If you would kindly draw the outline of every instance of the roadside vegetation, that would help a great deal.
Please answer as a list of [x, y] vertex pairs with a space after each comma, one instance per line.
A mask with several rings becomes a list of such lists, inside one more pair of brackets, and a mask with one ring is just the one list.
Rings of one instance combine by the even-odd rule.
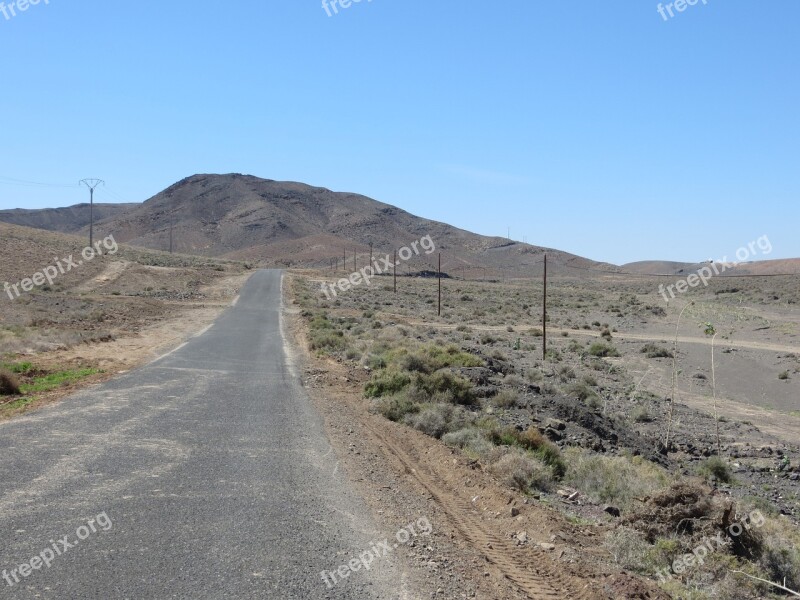
[[33, 363], [25, 361], [19, 362], [0, 362], [0, 419], [18, 414], [37, 401], [45, 393], [77, 383], [85, 379], [102, 372], [96, 368], [90, 368], [46, 370], [36, 367]]
[[[363, 392], [373, 411], [461, 451], [501, 483], [581, 519], [612, 526], [605, 543], [616, 563], [653, 580], [678, 557], [692, 552], [704, 535], [717, 534], [735, 520], [764, 509], [764, 523], [748, 537], [727, 536], [726, 543], [693, 570], [664, 579], [660, 586], [676, 598], [744, 600], [781, 597], [776, 589], [736, 571], [798, 589], [800, 580], [798, 524], [773, 505], [771, 492], [741, 481], [741, 464], [729, 456], [718, 456], [714, 417], [675, 408], [672, 449], [663, 448], [664, 425], [671, 409], [662, 396], [642, 388], [651, 366], [633, 376], [625, 360], [659, 364], [669, 373], [674, 352], [662, 343], [621, 344], [614, 335], [627, 318], [662, 320], [668, 313], [628, 292], [608, 304], [607, 295], [573, 287], [551, 299], [553, 329], [594, 331], [594, 337], [552, 335], [545, 360], [541, 358], [541, 328], [534, 326], [538, 316], [519, 287], [452, 281], [442, 318], [435, 317], [436, 287], [431, 281], [404, 278], [400, 295], [381, 279], [329, 301], [305, 278], [295, 278], [294, 294], [308, 328], [310, 348], [321, 356], [332, 358], [363, 372]], [[720, 420], [729, 441], [757, 433], [752, 426]], [[799, 464], [784, 453], [782, 481], [800, 470]], [[788, 501], [800, 508], [796, 492]]]

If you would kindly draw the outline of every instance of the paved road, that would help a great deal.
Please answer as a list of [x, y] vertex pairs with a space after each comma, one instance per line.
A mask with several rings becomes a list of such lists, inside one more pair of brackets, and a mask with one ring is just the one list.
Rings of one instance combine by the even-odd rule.
[[[379, 560], [369, 572], [357, 571], [329, 590], [319, 572], [334, 570], [385, 537], [373, 528], [365, 509], [342, 476], [319, 419], [287, 362], [280, 323], [280, 271], [259, 271], [248, 281], [236, 306], [226, 311], [208, 331], [162, 359], [28, 416], [0, 425], [0, 564], [14, 585], [0, 578], [0, 598], [134, 599], [333, 598], [397, 598], [400, 585], [391, 556]], [[18, 566], [26, 562], [39, 568], [23, 579]], [[16, 568], [20, 583], [9, 573]]]

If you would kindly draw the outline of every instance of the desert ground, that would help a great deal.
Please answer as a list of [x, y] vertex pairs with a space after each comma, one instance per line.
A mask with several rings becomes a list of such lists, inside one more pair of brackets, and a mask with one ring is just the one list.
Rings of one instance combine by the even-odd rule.
[[[0, 419], [7, 419], [56, 400], [79, 386], [101, 381], [168, 351], [211, 322], [233, 300], [249, 274], [242, 263], [184, 256], [119, 246], [117, 252], [109, 240], [110, 251], [102, 246], [104, 254], [74, 268], [39, 287], [12, 299], [5, 293], [0, 300], [0, 362], [13, 376], [21, 389], [19, 394], [0, 396]], [[0, 245], [4, 258], [2, 280], [16, 283], [60, 262], [71, 256], [76, 264], [87, 241], [83, 238], [0, 224]]]
[[[354, 484], [386, 532], [426, 514], [435, 529], [428, 540], [399, 549], [397, 557], [409, 597], [518, 599], [523, 598], [625, 598], [748, 599], [785, 597], [765, 580], [800, 588], [800, 498], [797, 493], [800, 476], [800, 343], [800, 281], [795, 277], [716, 278], [666, 304], [658, 289], [666, 278], [612, 274], [578, 275], [555, 268], [548, 282], [547, 354], [543, 358], [542, 281], [531, 279], [478, 280], [442, 279], [442, 315], [437, 317], [438, 281], [430, 277], [398, 276], [396, 294], [391, 277], [380, 277], [329, 298], [320, 287], [349, 273], [295, 269], [284, 273], [284, 317], [290, 336], [286, 349], [324, 421], [342, 476]], [[205, 328], [232, 302], [253, 270], [250, 264], [119, 246], [17, 299], [4, 298], [0, 315], [0, 355], [6, 389], [0, 399], [0, 419], [7, 420], [68, 399], [71, 392], [136, 368], [168, 352]], [[5, 281], [16, 282], [84, 248], [83, 238], [2, 225]], [[714, 538], [720, 541], [691, 565], [681, 561]]]
[[[657, 583], [661, 592], [676, 598], [766, 598], [776, 590], [748, 576], [782, 582], [796, 590], [799, 572], [800, 466], [800, 347], [798, 343], [800, 283], [796, 277], [717, 278], [666, 303], [658, 288], [677, 279], [624, 275], [581, 276], [551, 273], [548, 283], [547, 357], [542, 356], [542, 282], [529, 280], [472, 281], [443, 278], [442, 315], [437, 317], [438, 282], [430, 277], [398, 277], [396, 294], [391, 277], [379, 277], [333, 296], [320, 290], [348, 273], [296, 272], [293, 298], [303, 315], [315, 371], [312, 378], [329, 394], [360, 395], [369, 427], [414, 448], [419, 432], [438, 440], [437, 452], [449, 449], [464, 471], [448, 465], [428, 473], [442, 488], [430, 493], [436, 497], [456, 496], [467, 507], [474, 489], [477, 471], [527, 507], [522, 513], [534, 523], [519, 528], [497, 504], [483, 510], [496, 512], [499, 521], [486, 529], [517, 544], [506, 576], [514, 582], [513, 567], [527, 572], [523, 548], [551, 549], [546, 535], [536, 535], [543, 521], [580, 524], [596, 543], [588, 555], [576, 532], [564, 536], [556, 564], [580, 562], [586, 574], [619, 568]], [[726, 544], [701, 564], [661, 580], [657, 573], [696, 549], [702, 540], [725, 529], [733, 518], [747, 520], [756, 513], [766, 520], [746, 542], [728, 534]]]

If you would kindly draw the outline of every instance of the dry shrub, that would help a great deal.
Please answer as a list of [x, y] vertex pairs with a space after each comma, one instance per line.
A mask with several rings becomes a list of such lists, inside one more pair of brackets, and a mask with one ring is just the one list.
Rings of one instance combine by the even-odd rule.
[[0, 369], [0, 395], [18, 395], [21, 393], [18, 380], [14, 375], [5, 369]]
[[503, 389], [492, 398], [492, 404], [499, 408], [511, 408], [517, 405], [519, 398], [518, 393], [512, 390], [507, 389]]
[[[566, 461], [568, 465], [567, 482], [598, 502], [612, 504], [624, 510], [634, 507], [635, 499], [657, 492], [669, 483], [669, 476], [664, 470], [640, 457], [610, 457], [573, 448], [566, 451]], [[654, 540], [657, 535], [649, 539]]]
[[553, 480], [550, 469], [541, 461], [527, 453], [512, 447], [488, 468], [491, 472], [509, 486], [524, 492], [534, 489], [545, 491], [550, 488]]
[[436, 438], [441, 438], [444, 434], [461, 429], [469, 424], [469, 417], [463, 409], [452, 404], [437, 403], [424, 406], [417, 412], [407, 414], [404, 419], [405, 423], [426, 434]]

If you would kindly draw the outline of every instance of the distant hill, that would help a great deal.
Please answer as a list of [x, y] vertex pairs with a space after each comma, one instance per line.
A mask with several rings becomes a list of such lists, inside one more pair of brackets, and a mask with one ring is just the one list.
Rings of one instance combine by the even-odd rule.
[[[722, 276], [761, 276], [791, 274], [800, 274], [800, 259], [779, 259], [773, 260], [747, 262], [734, 266], [729, 263], [729, 268], [719, 274]], [[621, 266], [622, 272], [646, 275], [668, 275], [683, 276], [696, 272], [705, 266], [709, 266], [709, 262], [695, 263], [687, 263], [664, 261], [640, 261]]]
[[[90, 205], [86, 203], [62, 208], [0, 210], [0, 222], [63, 233], [76, 233], [87, 227], [90, 221], [89, 211]], [[97, 221], [118, 215], [138, 206], [138, 203], [116, 204], [109, 204], [95, 203], [93, 207], [94, 219]]]
[[[252, 261], [263, 265], [327, 267], [334, 258], [340, 261], [346, 252], [349, 266], [356, 251], [361, 265], [365, 265], [372, 243], [374, 255], [389, 253], [429, 235], [443, 255], [443, 268], [454, 274], [464, 273], [472, 276], [503, 277], [541, 272], [542, 255], [547, 251], [553, 264], [570, 269], [615, 268], [564, 252], [511, 241], [504, 238], [482, 236], [442, 223], [415, 216], [401, 209], [357, 194], [337, 192], [300, 183], [274, 181], [247, 175], [194, 175], [179, 182], [134, 208], [111, 216], [96, 224], [97, 233], [113, 233], [119, 242], [160, 250], [168, 249], [170, 224], [174, 227], [173, 239], [175, 252]], [[423, 256], [409, 262], [409, 269], [432, 268], [436, 256]]]

